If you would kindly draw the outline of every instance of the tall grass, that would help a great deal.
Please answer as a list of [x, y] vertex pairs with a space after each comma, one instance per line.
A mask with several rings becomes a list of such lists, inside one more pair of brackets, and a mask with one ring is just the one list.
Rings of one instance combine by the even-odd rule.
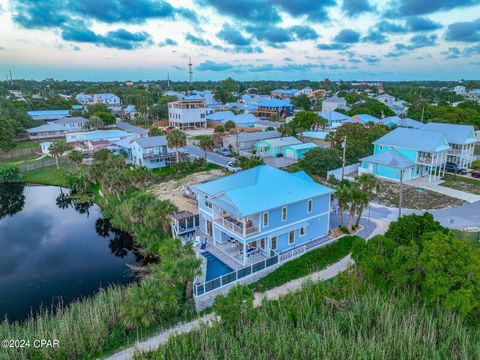
[[480, 335], [479, 330], [466, 325], [455, 315], [439, 308], [433, 309], [427, 307], [413, 295], [391, 292], [384, 295], [370, 286], [361, 290], [345, 291], [347, 287], [344, 282], [339, 287], [337, 278], [333, 283], [310, 285], [299, 292], [276, 301], [265, 302], [260, 308], [253, 310], [237, 324], [230, 326], [221, 323], [211, 328], [203, 328], [195, 332], [171, 338], [166, 345], [151, 353], [137, 356], [138, 359], [254, 359], [258, 360], [283, 359], [441, 359], [478, 359], [480, 355]]

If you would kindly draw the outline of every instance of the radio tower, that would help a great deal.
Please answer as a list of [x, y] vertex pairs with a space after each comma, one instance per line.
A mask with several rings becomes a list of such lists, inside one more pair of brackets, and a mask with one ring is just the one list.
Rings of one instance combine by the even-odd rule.
[[191, 85], [193, 81], [193, 73], [192, 66], [191, 57], [189, 57], [189, 64], [188, 62], [189, 70], [189, 81]]

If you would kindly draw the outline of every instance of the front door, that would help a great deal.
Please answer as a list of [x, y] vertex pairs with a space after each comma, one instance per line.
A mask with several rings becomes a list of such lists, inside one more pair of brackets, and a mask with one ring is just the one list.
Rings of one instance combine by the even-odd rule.
[[212, 221], [208, 220], [206, 220], [206, 229], [207, 235], [210, 235], [208, 236], [213, 237], [213, 228]]

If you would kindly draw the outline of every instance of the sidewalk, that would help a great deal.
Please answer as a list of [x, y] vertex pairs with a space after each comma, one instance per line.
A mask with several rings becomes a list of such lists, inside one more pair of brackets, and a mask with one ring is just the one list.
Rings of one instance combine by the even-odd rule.
[[416, 187], [425, 189], [465, 201], [469, 203], [473, 203], [479, 201], [480, 201], [480, 195], [477, 195], [447, 187], [441, 186], [442, 180], [438, 180], [434, 182], [429, 182], [422, 178], [421, 179], [417, 179], [406, 181], [405, 180], [405, 184], [411, 185]]

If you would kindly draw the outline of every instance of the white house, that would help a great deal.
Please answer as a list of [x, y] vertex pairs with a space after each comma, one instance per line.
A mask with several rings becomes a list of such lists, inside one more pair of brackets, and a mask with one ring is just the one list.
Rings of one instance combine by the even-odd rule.
[[206, 117], [214, 111], [206, 108], [204, 99], [183, 99], [168, 103], [168, 108], [169, 126], [173, 126], [181, 129], [190, 128], [206, 128], [207, 124]]
[[85, 124], [88, 120], [82, 117], [65, 117], [54, 121], [50, 123], [52, 123], [63, 126], [66, 130], [68, 132], [76, 132], [83, 131], [85, 127]]
[[332, 112], [338, 109], [350, 110], [345, 99], [340, 97], [335, 96], [331, 96], [333, 97], [328, 98], [323, 101], [322, 102], [322, 112]]
[[80, 93], [75, 97], [78, 102], [84, 105], [88, 105], [93, 104], [93, 102], [94, 100], [92, 95], [86, 94], [82, 92], [83, 93]]
[[94, 94], [93, 99], [94, 104], [101, 103], [110, 106], [120, 106], [121, 104], [121, 100], [117, 95], [110, 93], [101, 93], [99, 94]]
[[466, 95], [466, 90], [465, 86], [459, 85], [458, 85], [454, 87], [453, 90], [456, 93], [454, 94], [460, 95], [464, 95], [462, 96]]

